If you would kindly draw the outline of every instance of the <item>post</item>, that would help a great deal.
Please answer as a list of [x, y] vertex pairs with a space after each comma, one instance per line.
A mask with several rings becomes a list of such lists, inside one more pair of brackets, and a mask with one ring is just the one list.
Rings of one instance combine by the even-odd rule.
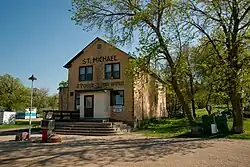
[[30, 104], [30, 108], [29, 123], [29, 140], [31, 136], [31, 121], [32, 107], [33, 103], [32, 105], [33, 97], [33, 81], [38, 79], [33, 75], [30, 77], [29, 76], [29, 80], [31, 80], [32, 81], [31, 86], [31, 91]]
[[31, 93], [30, 97], [31, 95], [30, 100], [30, 109], [29, 122], [29, 138], [30, 140], [31, 132], [31, 121], [32, 107], [33, 93], [33, 79], [32, 82], [31, 87], [31, 91], [30, 95]]

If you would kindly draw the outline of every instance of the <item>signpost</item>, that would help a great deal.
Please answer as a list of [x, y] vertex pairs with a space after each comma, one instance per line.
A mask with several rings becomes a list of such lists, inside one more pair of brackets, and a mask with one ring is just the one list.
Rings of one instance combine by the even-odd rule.
[[31, 91], [30, 104], [30, 108], [29, 123], [29, 140], [31, 136], [31, 116], [32, 112], [31, 114], [32, 110], [32, 106], [33, 94], [33, 84], [34, 80], [38, 80], [37, 79], [32, 73], [32, 76], [28, 78], [28, 79], [32, 81], [31, 86]]

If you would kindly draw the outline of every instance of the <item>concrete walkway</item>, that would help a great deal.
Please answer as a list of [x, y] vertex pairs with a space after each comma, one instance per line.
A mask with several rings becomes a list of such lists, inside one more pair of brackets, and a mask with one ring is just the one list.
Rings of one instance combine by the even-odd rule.
[[63, 136], [63, 143], [58, 144], [44, 143], [36, 143], [9, 141], [14, 139], [14, 136], [0, 136], [0, 166], [14, 167], [23, 166], [21, 167], [27, 166], [36, 167], [40, 166], [67, 167], [73, 166], [92, 167], [175, 167], [213, 167], [217, 166], [222, 167], [248, 167], [250, 163], [250, 141], [217, 139], [213, 140], [189, 139], [171, 139], [151, 138], [131, 133], [131, 135], [112, 136], [102, 137], [70, 136]]

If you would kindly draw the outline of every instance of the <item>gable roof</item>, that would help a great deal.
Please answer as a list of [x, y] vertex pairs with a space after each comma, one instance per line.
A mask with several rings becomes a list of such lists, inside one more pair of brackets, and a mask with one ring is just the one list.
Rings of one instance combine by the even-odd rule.
[[131, 59], [132, 57], [125, 52], [118, 48], [114, 46], [102, 39], [98, 37], [97, 37], [84, 48], [75, 56], [68, 62], [64, 65], [65, 68], [69, 68], [70, 67], [72, 62], [78, 58], [82, 53], [84, 53], [85, 50], [91, 45], [97, 41], [102, 41], [107, 44], [115, 48], [129, 56]]

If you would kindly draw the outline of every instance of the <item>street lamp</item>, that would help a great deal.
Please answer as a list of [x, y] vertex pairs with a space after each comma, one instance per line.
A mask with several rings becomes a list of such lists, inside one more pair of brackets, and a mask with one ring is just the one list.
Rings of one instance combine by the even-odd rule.
[[37, 79], [32, 73], [32, 76], [28, 78], [28, 79], [32, 81], [31, 86], [31, 91], [30, 104], [30, 108], [29, 123], [29, 140], [31, 136], [31, 115], [32, 107], [33, 93], [33, 84], [34, 80], [38, 80]]

